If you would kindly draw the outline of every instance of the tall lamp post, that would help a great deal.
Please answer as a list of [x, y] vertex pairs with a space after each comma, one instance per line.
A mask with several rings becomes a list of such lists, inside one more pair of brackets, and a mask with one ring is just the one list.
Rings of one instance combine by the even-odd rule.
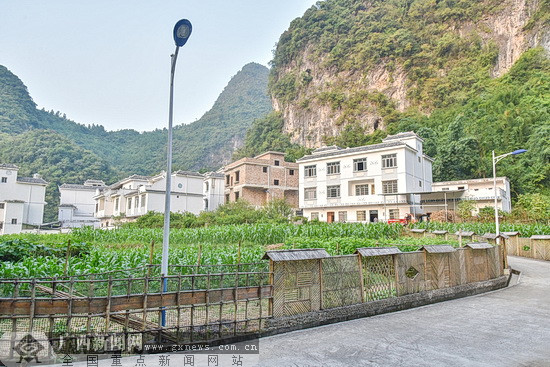
[[494, 201], [495, 218], [496, 234], [496, 243], [499, 244], [500, 242], [499, 234], [500, 234], [499, 224], [498, 205], [497, 201], [496, 172], [496, 164], [502, 159], [508, 156], [522, 154], [528, 151], [525, 149], [520, 149], [502, 155], [496, 156], [494, 149], [492, 152], [493, 176]]
[[[163, 240], [163, 246], [161, 268], [161, 277], [164, 277], [163, 284], [163, 292], [167, 291], [168, 260], [169, 250], [170, 222], [171, 187], [172, 157], [172, 138], [173, 116], [174, 74], [175, 76], [175, 69], [179, 48], [185, 45], [192, 31], [192, 26], [189, 20], [183, 19], [176, 23], [173, 32], [173, 36], [176, 46], [175, 52], [171, 56], [170, 98], [169, 105], [169, 118], [167, 152], [166, 188], [165, 197], [164, 225]], [[166, 325], [166, 317], [164, 309], [162, 312], [162, 326]]]

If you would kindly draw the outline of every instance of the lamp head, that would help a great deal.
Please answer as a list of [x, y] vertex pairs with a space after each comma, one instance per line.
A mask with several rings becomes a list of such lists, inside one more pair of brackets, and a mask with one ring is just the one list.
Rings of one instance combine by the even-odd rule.
[[190, 21], [186, 19], [182, 19], [177, 22], [175, 26], [173, 31], [173, 35], [176, 46], [180, 47], [185, 45], [192, 32], [192, 26]]
[[516, 150], [510, 153], [513, 155], [521, 154], [527, 152], [527, 150], [525, 149], [520, 149]]

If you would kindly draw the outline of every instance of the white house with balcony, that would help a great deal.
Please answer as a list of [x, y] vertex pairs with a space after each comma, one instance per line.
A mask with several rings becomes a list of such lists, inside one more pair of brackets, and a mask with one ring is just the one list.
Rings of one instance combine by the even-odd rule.
[[[460, 201], [465, 200], [470, 200], [474, 202], [474, 208], [472, 215], [478, 214], [480, 209], [484, 207], [490, 207], [494, 208], [494, 201], [495, 197], [494, 182], [493, 178], [483, 178], [479, 179], [473, 179], [453, 181], [435, 182], [431, 185], [434, 192], [422, 195], [422, 204], [428, 213], [443, 210], [456, 210]], [[507, 177], [496, 177], [496, 187], [497, 205], [498, 209], [505, 212], [511, 212], [511, 198], [510, 183]]]
[[219, 206], [224, 204], [225, 197], [224, 196], [224, 174], [217, 172], [208, 172], [203, 175], [203, 211], [215, 211]]
[[18, 172], [19, 168], [15, 165], [11, 164], [4, 164], [0, 163], [0, 234], [7, 234], [20, 233], [25, 225], [37, 226], [43, 224], [44, 206], [46, 205], [45, 198], [46, 187], [48, 183], [38, 174], [33, 175], [33, 177], [19, 177]]
[[304, 216], [311, 220], [318, 220], [328, 222], [373, 222], [404, 219], [408, 214], [419, 219], [424, 213], [420, 205], [420, 194], [432, 190], [432, 159], [423, 153], [423, 140], [412, 131], [388, 136], [379, 144], [344, 149], [336, 146], [325, 147], [317, 149], [311, 154], [297, 160], [299, 167], [299, 204]]
[[62, 228], [74, 228], [88, 226], [99, 227], [100, 223], [99, 219], [94, 216], [95, 212], [95, 202], [94, 198], [97, 190], [107, 188], [103, 180], [87, 180], [82, 184], [69, 184], [65, 183], [59, 186], [60, 198], [60, 204], [58, 208], [58, 219], [61, 224]]
[[[133, 175], [103, 189], [98, 189], [94, 197], [95, 203], [95, 217], [99, 219], [102, 227], [112, 227], [118, 222], [130, 222], [151, 211], [164, 213], [166, 174], [163, 172], [155, 176], [147, 176]], [[179, 171], [172, 173], [171, 212], [189, 212], [197, 215], [203, 208], [203, 176], [197, 172]]]

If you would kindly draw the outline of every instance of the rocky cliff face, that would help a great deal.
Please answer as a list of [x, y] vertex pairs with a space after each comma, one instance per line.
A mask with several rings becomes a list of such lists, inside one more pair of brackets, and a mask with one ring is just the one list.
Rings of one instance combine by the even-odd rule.
[[[491, 58], [485, 72], [486, 77], [498, 77], [507, 72], [526, 49], [541, 46], [550, 52], [550, 33], [547, 21], [537, 21], [536, 17], [544, 8], [540, 1], [522, 0], [507, 0], [500, 4], [487, 0], [487, 13], [459, 20], [427, 22], [423, 27], [446, 27], [444, 32], [434, 31], [435, 36], [426, 43], [412, 44], [413, 51], [408, 55], [401, 56], [401, 43], [392, 51], [396, 56], [386, 54], [369, 65], [358, 68], [354, 61], [360, 54], [362, 45], [376, 44], [376, 38], [381, 33], [371, 33], [365, 37], [341, 42], [342, 34], [325, 34], [318, 38], [298, 38], [305, 45], [284, 61], [278, 61], [277, 52], [281, 53], [293, 43], [297, 43], [295, 34], [309, 30], [299, 28], [308, 23], [299, 19], [292, 24], [287, 34], [282, 36], [276, 51], [271, 78], [272, 103], [274, 110], [281, 112], [284, 118], [284, 132], [290, 134], [293, 142], [309, 147], [321, 147], [324, 138], [338, 135], [346, 125], [353, 124], [359, 125], [368, 133], [384, 128], [395, 113], [405, 112], [411, 107], [420, 112], [429, 114], [433, 109], [446, 103], [447, 90], [438, 90], [444, 83], [451, 84], [448, 89], [454, 93], [463, 76], [453, 74], [468, 74], [468, 64], [472, 62], [472, 68], [481, 68], [481, 57]], [[351, 23], [362, 22], [361, 13], [372, 14], [377, 6], [377, 1], [347, 1], [346, 7], [356, 6], [356, 12], [343, 17]], [[327, 0], [328, 5], [324, 8], [311, 8], [304, 17], [336, 17], [333, 13], [343, 10], [329, 4], [338, 0]], [[395, 34], [411, 32], [414, 40], [414, 19], [411, 14], [412, 25], [402, 21], [401, 28]], [[293, 82], [292, 93], [276, 91], [279, 84]], [[453, 45], [462, 40], [475, 40], [467, 47]], [[326, 37], [334, 37], [333, 48], [321, 46], [326, 43]], [[468, 95], [472, 79], [458, 94]], [[342, 43], [349, 51], [334, 52]], [[409, 7], [407, 11], [412, 12], [416, 1], [408, 1]], [[408, 60], [416, 59], [416, 66], [411, 67]], [[341, 63], [334, 63], [335, 54], [339, 55]], [[423, 71], [423, 62], [427, 75], [422, 75]], [[470, 60], [480, 61], [479, 66]], [[359, 33], [352, 28], [349, 32]]]

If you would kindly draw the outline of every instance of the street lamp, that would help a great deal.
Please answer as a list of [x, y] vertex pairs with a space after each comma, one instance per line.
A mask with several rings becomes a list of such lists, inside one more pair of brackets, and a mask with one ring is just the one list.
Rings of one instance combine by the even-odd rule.
[[[174, 79], [175, 69], [179, 48], [185, 45], [192, 31], [192, 26], [189, 20], [183, 19], [176, 23], [173, 32], [173, 36], [176, 47], [174, 54], [171, 55], [171, 67], [170, 90], [168, 136], [167, 151], [167, 168], [165, 177], [166, 181], [165, 203], [164, 220], [163, 245], [161, 268], [161, 277], [164, 277], [163, 286], [163, 292], [167, 291], [168, 260], [169, 248], [170, 222], [171, 181], [172, 163], [172, 137], [173, 115], [173, 101]], [[162, 314], [162, 326], [165, 326], [165, 312], [163, 309]]]
[[525, 149], [519, 149], [512, 152], [507, 153], [499, 156], [495, 156], [495, 152], [493, 149], [492, 154], [493, 173], [494, 195], [494, 206], [495, 214], [496, 236], [496, 243], [499, 244], [500, 242], [499, 234], [500, 234], [499, 226], [498, 205], [497, 201], [496, 182], [496, 163], [502, 159], [510, 155], [515, 155], [522, 154], [528, 151]]

